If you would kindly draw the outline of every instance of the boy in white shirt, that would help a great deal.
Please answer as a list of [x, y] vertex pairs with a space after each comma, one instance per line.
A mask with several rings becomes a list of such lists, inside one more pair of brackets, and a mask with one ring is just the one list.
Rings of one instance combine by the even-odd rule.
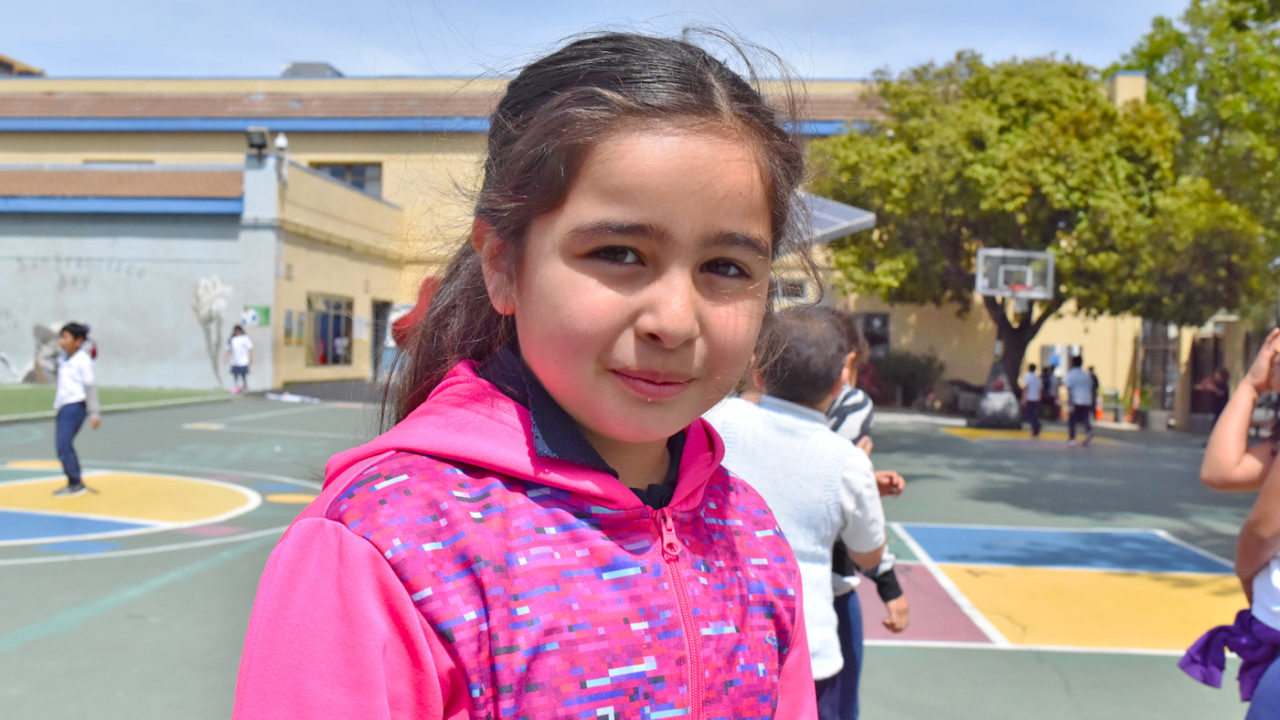
[[85, 345], [88, 332], [87, 326], [72, 322], [62, 326], [58, 342], [62, 352], [58, 357], [57, 386], [54, 403], [56, 414], [55, 442], [58, 456], [67, 477], [67, 485], [53, 493], [55, 497], [71, 497], [81, 495], [89, 491], [83, 482], [78, 457], [72, 443], [88, 415], [92, 429], [96, 430], [100, 423], [99, 405], [92, 360]]
[[241, 325], [236, 325], [228, 344], [228, 353], [233, 381], [232, 393], [247, 392], [247, 377], [253, 354], [253, 344]]
[[1041, 425], [1039, 415], [1044, 389], [1042, 380], [1037, 371], [1037, 365], [1029, 364], [1028, 369], [1022, 378], [1024, 419], [1031, 425], [1032, 437], [1037, 437], [1041, 431]]
[[1093, 430], [1090, 419], [1093, 409], [1093, 382], [1088, 373], [1082, 369], [1082, 356], [1076, 356], [1071, 359], [1071, 367], [1066, 376], [1065, 383], [1068, 393], [1069, 402], [1071, 406], [1069, 420], [1069, 444], [1075, 444], [1076, 428], [1077, 423], [1083, 424], [1085, 436], [1081, 444], [1087, 446], [1093, 438]]
[[778, 357], [762, 354], [768, 360], [760, 370], [766, 393], [757, 406], [738, 397], [722, 402], [705, 415], [725, 441], [724, 466], [750, 484], [766, 500], [794, 551], [801, 571], [805, 619], [820, 720], [841, 718], [843, 660], [831, 581], [832, 551], [837, 537], [845, 542], [851, 559], [860, 567], [877, 568], [885, 547], [885, 520], [873, 468], [865, 452], [827, 427], [826, 411], [842, 388], [841, 368], [849, 349], [844, 334], [824, 308], [791, 308], [774, 315], [767, 331], [777, 342]]

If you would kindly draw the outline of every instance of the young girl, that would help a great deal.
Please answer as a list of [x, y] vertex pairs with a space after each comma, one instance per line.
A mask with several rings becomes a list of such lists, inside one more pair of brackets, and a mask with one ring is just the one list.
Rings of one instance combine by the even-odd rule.
[[1178, 664], [1193, 678], [1219, 688], [1225, 666], [1224, 648], [1229, 648], [1242, 658], [1239, 679], [1241, 698], [1251, 703], [1246, 720], [1280, 717], [1280, 533], [1280, 465], [1275, 462], [1280, 435], [1274, 427], [1270, 441], [1247, 448], [1247, 438], [1258, 396], [1265, 392], [1280, 391], [1280, 328], [1269, 333], [1247, 375], [1223, 407], [1209, 439], [1201, 470], [1202, 482], [1219, 490], [1261, 490], [1240, 533], [1234, 566], [1251, 608], [1239, 611], [1234, 624], [1215, 627], [1194, 643]]
[[772, 258], [796, 247], [789, 201], [804, 172], [801, 152], [757, 91], [708, 53], [682, 41], [609, 33], [580, 40], [530, 65], [512, 81], [494, 113], [470, 243], [457, 253], [410, 344], [395, 401], [397, 425], [374, 441], [330, 459], [324, 491], [287, 531], [265, 569], [246, 640], [236, 699], [235, 718], [394, 718], [813, 717], [814, 699], [795, 560], [761, 497], [720, 468], [723, 443], [699, 416], [730, 391], [748, 363], [766, 309]]
[[55, 439], [57, 453], [67, 479], [67, 485], [52, 493], [56, 497], [71, 497], [85, 494], [89, 489], [83, 483], [79, 461], [73, 443], [87, 416], [93, 429], [97, 429], [100, 424], [98, 395], [95, 383], [92, 360], [86, 343], [88, 327], [72, 321], [61, 328], [58, 342], [62, 352], [59, 356], [54, 408], [56, 412]]

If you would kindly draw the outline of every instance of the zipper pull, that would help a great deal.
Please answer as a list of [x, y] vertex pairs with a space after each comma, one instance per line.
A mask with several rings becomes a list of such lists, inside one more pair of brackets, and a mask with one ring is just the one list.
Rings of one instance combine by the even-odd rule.
[[681, 546], [677, 537], [673, 518], [668, 508], [664, 508], [658, 511], [657, 516], [662, 542], [664, 558], [669, 561], [673, 561], [677, 559], [681, 551]]

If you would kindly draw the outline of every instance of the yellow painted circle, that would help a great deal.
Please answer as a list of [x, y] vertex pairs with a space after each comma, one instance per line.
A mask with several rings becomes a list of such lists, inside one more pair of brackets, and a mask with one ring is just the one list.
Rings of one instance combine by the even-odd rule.
[[265, 496], [265, 500], [272, 503], [293, 504], [306, 504], [315, 499], [315, 495], [299, 493], [278, 493]]
[[[156, 529], [219, 522], [251, 510], [261, 502], [261, 496], [253, 490], [229, 483], [194, 477], [126, 471], [89, 471], [84, 473], [84, 482], [91, 492], [73, 497], [57, 497], [52, 493], [65, 485], [66, 479], [60, 473], [29, 479], [12, 480], [0, 484], [0, 510], [51, 514], [67, 517], [82, 517], [142, 524]], [[42, 470], [46, 466], [25, 462], [21, 465], [9, 462], [8, 467]]]

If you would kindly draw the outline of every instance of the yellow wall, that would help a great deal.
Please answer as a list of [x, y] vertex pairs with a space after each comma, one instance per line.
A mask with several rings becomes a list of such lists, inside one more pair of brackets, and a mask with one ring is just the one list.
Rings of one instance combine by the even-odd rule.
[[[994, 360], [996, 328], [980, 299], [976, 299], [967, 317], [957, 317], [954, 307], [914, 306], [889, 306], [877, 298], [856, 296], [837, 303], [854, 312], [888, 313], [890, 348], [920, 354], [933, 354], [946, 364], [944, 379], [959, 379], [976, 384], [984, 382]], [[1130, 316], [1089, 318], [1075, 313], [1074, 303], [1068, 303], [1058, 315], [1046, 322], [1029, 346], [1023, 364], [1032, 363], [1040, 364], [1040, 348], [1050, 344], [1081, 345], [1085, 366], [1095, 365], [1102, 390], [1126, 391], [1133, 355], [1141, 330], [1141, 319]]]
[[[275, 352], [273, 386], [278, 387], [284, 383], [344, 379], [367, 379], [371, 377], [372, 307], [374, 301], [394, 302], [402, 266], [393, 260], [381, 260], [324, 242], [290, 233], [282, 233], [284, 240], [282, 261], [290, 268], [289, 277], [276, 277], [274, 315], [280, 319], [272, 323]], [[298, 311], [307, 311], [307, 293], [315, 293], [352, 298], [354, 318], [363, 318], [367, 328], [364, 338], [353, 335], [351, 350], [353, 363], [349, 365], [307, 366], [306, 348], [296, 335], [291, 343], [286, 344], [284, 330], [285, 311], [292, 311], [296, 322]], [[312, 319], [308, 317], [302, 338], [308, 340]]]

